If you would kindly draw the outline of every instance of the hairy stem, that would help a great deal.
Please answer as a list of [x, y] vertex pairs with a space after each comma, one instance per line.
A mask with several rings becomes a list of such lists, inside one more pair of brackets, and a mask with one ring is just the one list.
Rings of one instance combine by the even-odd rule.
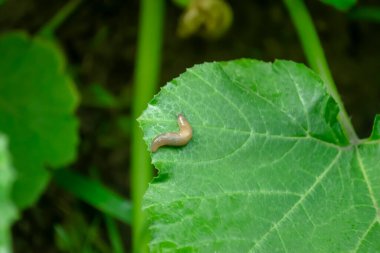
[[[160, 68], [161, 54], [162, 34], [164, 18], [164, 0], [141, 0], [140, 19], [138, 38], [138, 48], [135, 69], [135, 80], [133, 94], [133, 119], [137, 118], [147, 106], [147, 104], [154, 94], [158, 85]], [[136, 121], [134, 121], [132, 131], [131, 181], [132, 187], [133, 213], [133, 252], [138, 253], [148, 252], [147, 244], [149, 240], [145, 215], [142, 211], [142, 199], [148, 185], [152, 177], [152, 171], [149, 154], [147, 150], [147, 147], [143, 141], [143, 134]]]
[[338, 119], [351, 143], [357, 143], [359, 140], [351, 122], [335, 84], [328, 66], [328, 64], [318, 36], [312, 20], [303, 0], [283, 0], [289, 12], [296, 29], [308, 61], [312, 69], [319, 74], [326, 84], [327, 90], [338, 104], [340, 109]]

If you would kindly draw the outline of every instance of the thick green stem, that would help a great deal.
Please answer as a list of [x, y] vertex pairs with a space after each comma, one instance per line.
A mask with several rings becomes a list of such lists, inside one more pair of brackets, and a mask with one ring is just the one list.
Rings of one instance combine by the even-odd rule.
[[66, 20], [68, 16], [70, 16], [77, 7], [81, 2], [81, 0], [71, 0], [58, 11], [55, 16], [51, 19], [42, 27], [38, 33], [39, 35], [47, 37], [51, 37], [53, 36], [56, 29]]
[[[135, 80], [133, 94], [133, 119], [139, 117], [143, 110], [147, 107], [147, 103], [151, 100], [158, 86], [161, 56], [161, 49], [164, 18], [164, 0], [141, 0], [140, 19], [137, 56], [135, 68]], [[132, 188], [133, 212], [133, 252], [138, 253], [148, 252], [147, 242], [148, 242], [146, 218], [141, 208], [143, 196], [152, 177], [152, 170], [150, 162], [150, 157], [143, 139], [142, 131], [135, 120], [134, 122], [132, 132], [131, 180]]]
[[324, 81], [328, 91], [338, 104], [340, 108], [340, 112], [338, 116], [338, 119], [342, 126], [351, 143], [358, 143], [358, 138], [348, 115], [345, 109], [341, 98], [338, 92], [330, 71], [318, 36], [312, 20], [303, 0], [283, 0], [288, 10], [299, 35], [306, 57], [312, 69], [318, 73]]

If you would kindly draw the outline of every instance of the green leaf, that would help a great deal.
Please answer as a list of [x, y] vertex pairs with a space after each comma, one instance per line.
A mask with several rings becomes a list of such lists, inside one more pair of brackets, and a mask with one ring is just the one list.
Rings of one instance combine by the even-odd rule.
[[320, 0], [326, 4], [330, 5], [342, 11], [343, 11], [347, 10], [353, 6], [357, 3], [357, 0]]
[[301, 64], [285, 61], [277, 61], [272, 64], [245, 59], [230, 62], [208, 63], [191, 68], [179, 77], [168, 83], [152, 101], [139, 120], [145, 135], [145, 140], [148, 146], [157, 134], [178, 131], [176, 115], [182, 112], [193, 127], [193, 138], [185, 147], [162, 147], [152, 155], [153, 164], [159, 169], [159, 175], [149, 187], [144, 200], [144, 206], [150, 217], [152, 236], [151, 246], [152, 252], [350, 252], [380, 252], [380, 206], [380, 142], [372, 140], [358, 145], [349, 144], [337, 120], [338, 106], [327, 93], [321, 79], [313, 72]]
[[124, 250], [123, 241], [121, 235], [119, 231], [116, 223], [110, 216], [106, 215], [104, 215], [106, 227], [107, 228], [108, 236], [110, 243], [112, 247], [112, 251], [110, 252], [117, 253], [122, 253], [126, 252]]
[[32, 204], [44, 189], [49, 179], [50, 175], [45, 166], [54, 167], [62, 166], [74, 160], [76, 154], [78, 122], [73, 114], [78, 104], [78, 96], [72, 81], [65, 72], [64, 58], [57, 46], [51, 42], [37, 38], [30, 38], [22, 33], [11, 33], [0, 38], [0, 130], [8, 135], [10, 142], [10, 149], [18, 176], [13, 191], [13, 196], [17, 205], [22, 208]]
[[371, 140], [379, 140], [380, 138], [380, 115], [376, 115], [374, 122], [374, 123], [371, 136], [370, 139]]
[[11, 165], [10, 156], [8, 150], [8, 145], [7, 140], [4, 135], [0, 134], [0, 211], [0, 252], [5, 253], [12, 252], [11, 247], [11, 233], [10, 229], [12, 224], [17, 218], [17, 212], [14, 204], [11, 199], [11, 189], [15, 179], [15, 171]]
[[83, 213], [72, 211], [67, 220], [63, 224], [59, 224], [54, 226], [55, 232], [55, 244], [61, 252], [65, 252], [69, 253], [73, 252], [90, 253], [108, 253], [112, 251], [107, 248], [109, 248], [105, 241], [102, 237], [102, 233], [104, 229], [101, 226], [99, 217], [95, 217], [88, 222]]
[[374, 6], [363, 6], [356, 8], [352, 9], [349, 13], [349, 17], [352, 19], [357, 20], [366, 20], [375, 22], [380, 23], [380, 7]]
[[82, 176], [76, 173], [66, 169], [63, 169], [55, 171], [54, 178], [58, 185], [70, 192], [74, 194], [78, 198], [79, 198], [103, 212], [112, 216], [127, 224], [131, 224], [132, 212], [132, 207], [131, 203], [101, 184], [101, 183]]
[[191, 2], [191, 0], [172, 0], [173, 3], [180, 7], [184, 8], [189, 6]]
[[82, 97], [82, 101], [81, 101], [83, 105], [96, 107], [103, 108], [110, 108], [108, 109], [117, 108], [118, 106], [118, 102], [117, 98], [113, 96], [110, 92], [101, 86], [100, 84], [94, 83], [89, 86], [89, 88], [84, 91], [84, 96]]

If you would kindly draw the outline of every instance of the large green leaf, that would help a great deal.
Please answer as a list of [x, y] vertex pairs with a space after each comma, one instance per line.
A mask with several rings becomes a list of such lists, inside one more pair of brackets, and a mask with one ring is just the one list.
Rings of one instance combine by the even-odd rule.
[[36, 38], [32, 39], [21, 33], [13, 33], [0, 37], [0, 130], [8, 135], [10, 142], [10, 149], [18, 176], [13, 191], [13, 197], [18, 206], [25, 207], [33, 203], [46, 186], [50, 173], [46, 170], [46, 166], [56, 167], [61, 166], [73, 160], [75, 156], [78, 139], [77, 134], [78, 123], [73, 114], [78, 102], [78, 97], [72, 81], [65, 73], [64, 59], [58, 48], [51, 42]]
[[11, 191], [12, 187], [15, 177], [15, 171], [11, 165], [10, 156], [8, 152], [7, 145], [7, 140], [4, 135], [0, 134], [0, 211], [0, 253], [7, 253], [11, 252], [11, 233], [10, 231], [11, 225], [17, 217], [16, 209], [11, 199]]
[[355, 5], [357, 1], [358, 0], [320, 0], [325, 3], [333, 6], [338, 9], [343, 11], [348, 9]]
[[228, 62], [203, 64], [189, 69], [178, 78], [168, 83], [152, 101], [139, 120], [144, 131], [147, 144], [159, 133], [177, 131], [176, 114], [183, 113], [193, 127], [193, 137], [186, 147], [163, 147], [152, 155], [153, 164], [160, 170], [159, 175], [150, 186], [145, 196], [145, 208], [150, 217], [152, 235], [151, 248], [153, 252], [352, 252], [380, 252], [380, 212], [378, 204], [380, 200], [380, 151], [379, 130], [374, 130], [373, 138], [359, 145], [349, 144], [337, 120], [338, 106], [327, 93], [323, 83], [317, 75], [303, 65], [285, 61], [277, 61], [273, 64], [250, 60], [239, 60]]

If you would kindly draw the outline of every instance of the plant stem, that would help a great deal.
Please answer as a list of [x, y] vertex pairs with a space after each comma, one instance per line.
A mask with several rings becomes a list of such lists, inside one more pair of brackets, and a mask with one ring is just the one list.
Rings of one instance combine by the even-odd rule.
[[[147, 107], [147, 103], [152, 99], [158, 85], [161, 56], [162, 34], [164, 19], [164, 0], [141, 0], [140, 19], [138, 38], [138, 46], [135, 70], [135, 80], [133, 94], [133, 109], [132, 115], [134, 119], [140, 116], [143, 110]], [[148, 185], [152, 177], [152, 170], [150, 162], [150, 157], [143, 139], [143, 134], [136, 121], [134, 120], [132, 129], [132, 145], [131, 168], [133, 211], [133, 240], [133, 252], [138, 253], [148, 252], [148, 235], [146, 218], [142, 210], [142, 199]]]
[[351, 143], [357, 143], [359, 140], [348, 115], [345, 109], [341, 98], [334, 82], [330, 71], [318, 36], [312, 20], [303, 0], [283, 0], [289, 12], [297, 31], [307, 59], [312, 69], [317, 72], [325, 83], [329, 93], [338, 104], [340, 111], [338, 119]]
[[45, 37], [49, 37], [48, 38], [53, 36], [56, 29], [66, 20], [68, 16], [70, 16], [77, 7], [81, 2], [81, 0], [71, 0], [58, 11], [55, 16], [51, 19], [39, 30], [38, 34]]

